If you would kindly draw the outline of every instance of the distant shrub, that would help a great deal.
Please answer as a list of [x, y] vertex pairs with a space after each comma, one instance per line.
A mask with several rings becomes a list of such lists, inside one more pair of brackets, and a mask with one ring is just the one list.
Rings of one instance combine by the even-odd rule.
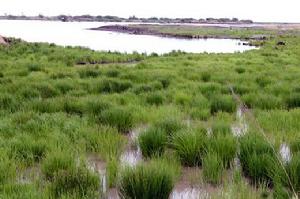
[[191, 131], [181, 131], [175, 134], [173, 140], [173, 146], [183, 165], [190, 166], [198, 166], [202, 164], [202, 160], [204, 153], [205, 155], [205, 150], [207, 139], [203, 132], [199, 132], [195, 130]]
[[288, 98], [287, 96], [286, 102], [286, 106], [290, 109], [295, 108], [299, 108], [300, 106], [300, 94], [294, 94], [290, 95]]
[[223, 168], [222, 160], [218, 155], [217, 153], [209, 152], [204, 156], [202, 165], [203, 169], [203, 177], [206, 182], [216, 185], [220, 184], [222, 180]]
[[4, 75], [1, 71], [0, 73], [0, 78], [3, 78], [4, 76]]
[[132, 87], [132, 83], [128, 81], [114, 80], [109, 79], [105, 79], [98, 83], [96, 90], [101, 93], [120, 93], [125, 91], [131, 88]]
[[154, 93], [149, 93], [151, 94], [147, 95], [146, 100], [147, 103], [151, 105], [155, 105], [157, 106], [163, 104], [164, 98], [162, 95], [162, 94], [156, 92]]
[[152, 199], [156, 198], [163, 199], [168, 199], [174, 185], [174, 174], [172, 170], [169, 166], [164, 163], [159, 162], [155, 161], [156, 162], [151, 162], [147, 164], [137, 165], [139, 166], [131, 168], [127, 168], [121, 173], [119, 186], [121, 197], [126, 198], [135, 198]]
[[236, 104], [232, 96], [222, 95], [218, 96], [216, 96], [212, 98], [211, 103], [211, 113], [213, 114], [219, 112], [219, 111], [232, 113], [235, 112], [236, 108]]
[[72, 198], [95, 198], [99, 197], [99, 191], [98, 193], [99, 183], [99, 177], [95, 174], [94, 174], [85, 168], [81, 167], [74, 169], [70, 170], [62, 170], [58, 171], [54, 177], [52, 182], [50, 185], [50, 189], [52, 197], [57, 198], [61, 197], [62, 196], [68, 196]]
[[141, 151], [144, 157], [162, 156], [160, 155], [162, 155], [165, 149], [167, 142], [167, 135], [162, 129], [158, 128], [151, 127], [151, 128], [144, 132], [140, 134], [138, 140]]
[[100, 114], [99, 113], [98, 118], [99, 122], [104, 124], [109, 125], [118, 129], [118, 131], [124, 133], [128, 133], [129, 131], [133, 126], [133, 117], [131, 113], [127, 110], [120, 108], [112, 108], [104, 111]]

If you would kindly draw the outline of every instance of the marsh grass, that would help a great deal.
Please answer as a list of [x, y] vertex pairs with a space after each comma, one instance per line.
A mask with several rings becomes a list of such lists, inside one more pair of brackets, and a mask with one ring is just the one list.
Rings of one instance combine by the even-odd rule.
[[214, 122], [212, 126], [212, 130], [213, 136], [222, 136], [231, 135], [232, 133], [230, 124], [228, 122], [220, 120], [221, 121], [218, 121]]
[[164, 131], [160, 128], [150, 127], [149, 129], [139, 135], [138, 140], [139, 145], [141, 149], [142, 155], [147, 158], [155, 156], [160, 156], [164, 153], [167, 143], [168, 140], [166, 132]]
[[110, 108], [100, 113], [97, 117], [98, 121], [103, 124], [112, 126], [113, 127], [117, 128], [119, 132], [124, 133], [128, 133], [131, 128], [133, 127], [134, 123], [132, 113], [127, 110], [123, 108]]
[[211, 113], [214, 114], [220, 111], [225, 112], [227, 112], [232, 113], [236, 111], [236, 104], [232, 96], [226, 95], [221, 95], [219, 96], [214, 96], [211, 101]]
[[202, 158], [206, 151], [205, 149], [207, 141], [207, 137], [206, 136], [203, 132], [199, 132], [195, 130], [182, 130], [184, 131], [180, 131], [174, 135], [173, 141], [172, 143], [176, 153], [179, 157], [182, 164], [188, 166], [200, 166], [202, 163]]
[[222, 161], [222, 160], [217, 153], [212, 152], [208, 152], [204, 157], [202, 162], [203, 174], [204, 181], [210, 183], [214, 185], [219, 185], [222, 181], [222, 176], [224, 167]]
[[208, 144], [208, 151], [211, 151], [218, 155], [218, 156], [221, 160], [222, 164], [224, 168], [230, 168], [235, 157], [236, 157], [238, 149], [237, 140], [233, 136], [229, 134], [230, 135], [223, 135], [215, 136], [209, 139]]
[[254, 133], [249, 133], [240, 140], [240, 154], [239, 156], [243, 170], [247, 176], [249, 176], [254, 184], [259, 184], [263, 183], [271, 185], [272, 183], [273, 172], [278, 168], [278, 163], [276, 159], [272, 148], [269, 143], [265, 141], [263, 137]]
[[175, 181], [175, 175], [174, 171], [170, 165], [163, 161], [159, 161], [155, 160], [150, 162], [146, 164], [139, 165], [133, 168], [127, 168], [121, 173], [120, 178], [119, 187], [120, 193], [122, 198], [133, 198], [154, 199], [152, 198], [168, 199], [171, 192], [173, 188]]
[[47, 154], [44, 160], [43, 160], [41, 168], [42, 168], [42, 172], [44, 175], [46, 179], [51, 181], [54, 180], [54, 176], [55, 176], [61, 171], [70, 171], [74, 169], [75, 169], [76, 165], [75, 164], [75, 159], [73, 155], [68, 151], [64, 151], [58, 150]]
[[149, 93], [146, 97], [146, 102], [151, 105], [155, 105], [157, 106], [163, 104], [164, 100], [164, 96], [160, 93], [156, 92], [154, 93]]
[[99, 196], [99, 178], [98, 176], [87, 169], [83, 167], [79, 167], [71, 170], [61, 170], [57, 172], [52, 181], [49, 188], [50, 190], [51, 196], [55, 198], [58, 198], [62, 196], [67, 196], [73, 198], [94, 198], [98, 196]]
[[294, 108], [299, 108], [300, 106], [300, 94], [298, 93], [296, 94], [292, 94], [288, 97], [286, 99], [286, 104], [287, 108], [291, 109]]
[[39, 161], [44, 158], [47, 150], [47, 146], [46, 141], [42, 140], [37, 141], [32, 138], [28, 137], [20, 137], [19, 139], [15, 140], [10, 143], [10, 156], [23, 163], [27, 165], [30, 165], [34, 163]]

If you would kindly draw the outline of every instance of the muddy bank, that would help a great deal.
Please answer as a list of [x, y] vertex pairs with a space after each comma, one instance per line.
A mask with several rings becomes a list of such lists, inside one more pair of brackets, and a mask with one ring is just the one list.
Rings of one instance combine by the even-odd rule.
[[4, 45], [8, 45], [6, 38], [5, 38], [0, 35], [0, 44]]
[[106, 26], [102, 26], [97, 28], [92, 28], [89, 30], [108, 31], [123, 33], [138, 35], [151, 35], [155, 36], [166, 37], [182, 39], [207, 39], [211, 38], [220, 39], [238, 39], [240, 38], [230, 36], [222, 35], [224, 36], [210, 35], [199, 35], [183, 34], [169, 33], [165, 33], [154, 30], [147, 27], [130, 26], [116, 25], [110, 25]]
[[[122, 33], [137, 35], [151, 35], [155, 36], [172, 38], [183, 39], [237, 39], [241, 39], [247, 41], [263, 41], [265, 40], [269, 37], [264, 35], [258, 35], [260, 36], [255, 35], [252, 37], [246, 38], [242, 38], [238, 36], [230, 35], [206, 35], [196, 34], [182, 33], [162, 32], [154, 28], [151, 28], [151, 25], [149, 26], [141, 24], [139, 25], [134, 26], [126, 25], [111, 25], [103, 26], [96, 28], [91, 28], [90, 30], [104, 31], [108, 31]], [[257, 46], [257, 45], [251, 42], [241, 42], [240, 45], [242, 45]], [[180, 25], [172, 25], [173, 28], [175, 26], [179, 28], [182, 26]], [[224, 27], [218, 26], [213, 26], [216, 28], [222, 28]]]

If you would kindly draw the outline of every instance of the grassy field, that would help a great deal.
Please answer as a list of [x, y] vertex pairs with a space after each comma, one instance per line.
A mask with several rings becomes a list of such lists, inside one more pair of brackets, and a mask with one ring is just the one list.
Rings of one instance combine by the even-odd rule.
[[[187, 187], [191, 185], [207, 191], [208, 198], [290, 198], [300, 191], [300, 37], [295, 34], [284, 34], [279, 36], [275, 34], [258, 50], [229, 54], [190, 54], [174, 52], [162, 56], [97, 52], [86, 49], [56, 46], [52, 44], [32, 44], [15, 40], [8, 46], [0, 46], [0, 198], [34, 199], [47, 198], [104, 198], [113, 191], [118, 192], [123, 198], [158, 198], [165, 199], [169, 198], [174, 187]], [[143, 157], [136, 167], [126, 167], [121, 163], [123, 152], [140, 148]], [[290, 147], [292, 156], [287, 162], [281, 156], [281, 147], [283, 143]], [[135, 140], [131, 140], [132, 133], [140, 128]], [[185, 170], [193, 170], [195, 173], [189, 177]], [[285, 45], [277, 46], [278, 41], [284, 41]], [[253, 34], [243, 30], [242, 35]]]

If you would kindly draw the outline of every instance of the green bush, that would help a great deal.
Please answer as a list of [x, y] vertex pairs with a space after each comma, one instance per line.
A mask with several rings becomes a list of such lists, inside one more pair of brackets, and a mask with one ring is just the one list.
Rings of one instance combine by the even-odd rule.
[[111, 108], [104, 111], [100, 114], [97, 116], [99, 122], [103, 124], [112, 126], [117, 128], [119, 132], [126, 133], [130, 132], [129, 131], [133, 126], [133, 117], [131, 113], [127, 110], [120, 108]]
[[217, 153], [209, 152], [204, 156], [202, 165], [203, 171], [203, 177], [206, 182], [216, 185], [220, 184], [222, 180], [223, 168], [222, 160], [218, 155]]
[[138, 140], [141, 151], [144, 157], [147, 157], [160, 156], [164, 153], [167, 142], [167, 135], [163, 130], [159, 128], [151, 127], [151, 128], [144, 132], [139, 135]]
[[206, 135], [202, 132], [200, 132], [195, 130], [191, 130], [189, 131], [180, 131], [176, 133], [173, 139], [173, 146], [183, 165], [190, 166], [199, 166], [201, 165], [203, 156], [205, 153], [206, 144], [207, 140]]
[[232, 96], [222, 95], [218, 96], [214, 96], [211, 101], [211, 113], [214, 114], [220, 111], [225, 112], [227, 112], [232, 113], [236, 111], [236, 104]]
[[122, 198], [131, 199], [129, 198], [152, 199], [156, 198], [163, 199], [168, 199], [171, 192], [173, 188], [175, 182], [174, 181], [175, 177], [171, 167], [165, 163], [156, 161], [153, 161], [146, 164], [138, 165], [137, 167], [129, 168], [129, 167], [122, 171], [120, 177], [119, 189]]

